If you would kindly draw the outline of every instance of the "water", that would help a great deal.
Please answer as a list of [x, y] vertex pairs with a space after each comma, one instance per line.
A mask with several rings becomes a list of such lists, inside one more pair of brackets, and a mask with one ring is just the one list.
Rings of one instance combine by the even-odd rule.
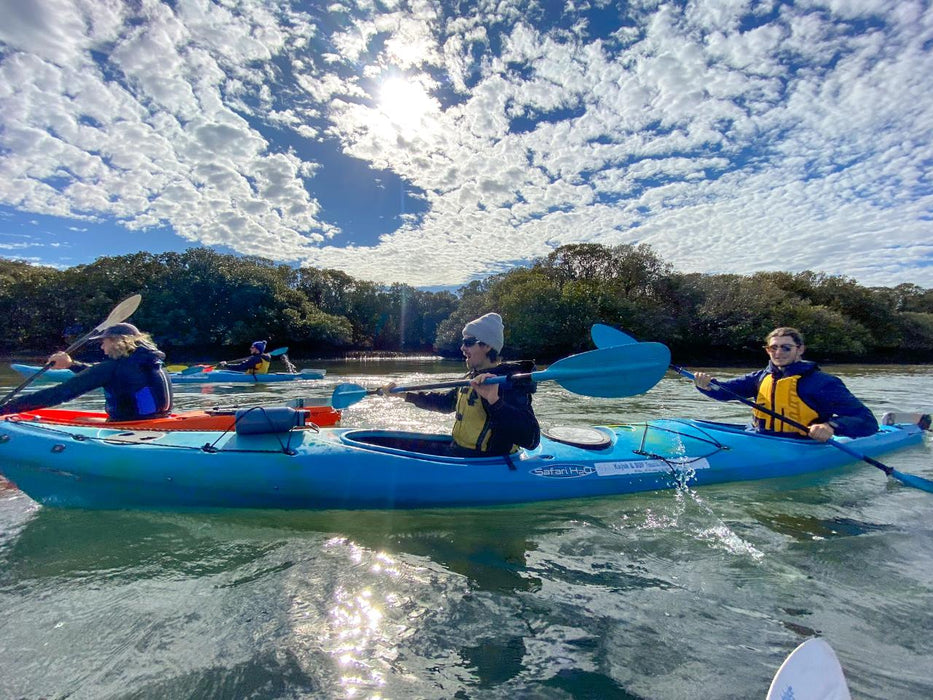
[[[398, 512], [241, 512], [205, 514], [63, 511], [38, 507], [18, 491], [0, 486], [0, 698], [762, 698], [784, 656], [808, 636], [823, 635], [838, 653], [854, 698], [933, 698], [933, 495], [903, 486], [865, 463], [821, 475], [636, 495], [487, 509]], [[543, 426], [624, 422], [668, 415], [746, 421], [747, 408], [704, 398], [671, 373], [648, 395], [612, 400], [574, 396], [551, 383], [541, 384], [534, 403]], [[269, 403], [299, 396], [329, 396], [336, 382], [351, 381], [373, 388], [391, 379], [408, 383], [459, 377], [460, 364], [427, 360], [298, 364], [329, 369], [324, 381], [264, 387], [184, 387], [177, 389], [177, 407]], [[933, 367], [833, 367], [877, 414], [891, 410], [933, 411]], [[393, 399], [368, 398], [345, 411], [344, 425], [375, 425], [447, 432], [451, 419]], [[923, 445], [881, 458], [901, 471], [933, 479], [931, 437]], [[5, 392], [20, 379], [0, 369], [0, 388]], [[89, 395], [74, 403], [99, 410], [102, 398]]]

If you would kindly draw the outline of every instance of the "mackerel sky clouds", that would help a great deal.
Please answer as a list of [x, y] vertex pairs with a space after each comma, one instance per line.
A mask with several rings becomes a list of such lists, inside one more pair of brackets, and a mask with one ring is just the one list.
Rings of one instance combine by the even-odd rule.
[[568, 243], [647, 243], [679, 272], [815, 271], [845, 275], [869, 286], [933, 285], [933, 8], [930, 3], [899, 0], [624, 2], [615, 1], [325, 2], [222, 0], [0, 0], [0, 256], [65, 267], [140, 250], [181, 250], [198, 245], [295, 264], [341, 269], [357, 278], [424, 287], [455, 286], [519, 265]]

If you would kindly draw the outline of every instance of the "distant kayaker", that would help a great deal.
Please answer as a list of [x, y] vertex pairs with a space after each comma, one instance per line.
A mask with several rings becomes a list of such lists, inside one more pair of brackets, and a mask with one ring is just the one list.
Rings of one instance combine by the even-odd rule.
[[268, 341], [260, 340], [252, 343], [250, 347], [250, 356], [241, 362], [233, 364], [229, 364], [225, 362], [219, 363], [219, 366], [227, 370], [246, 372], [253, 374], [264, 374], [268, 373], [272, 359], [271, 355], [265, 353]]
[[48, 357], [54, 369], [71, 369], [76, 375], [58, 385], [16, 398], [0, 408], [0, 415], [4, 415], [58, 405], [101, 387], [105, 396], [105, 409], [111, 421], [124, 421], [165, 416], [171, 412], [173, 399], [170, 380], [163, 367], [165, 356], [156, 346], [150, 336], [129, 323], [117, 323], [88, 340], [100, 340], [102, 350], [108, 359], [96, 364], [76, 363], [66, 352], [57, 352]]
[[850, 392], [839, 378], [821, 371], [817, 363], [801, 359], [805, 348], [802, 334], [795, 328], [780, 326], [767, 335], [764, 348], [771, 358], [767, 368], [730, 380], [714, 380], [728, 391], [723, 391], [710, 384], [715, 378], [706, 372], [695, 372], [695, 385], [704, 394], [720, 401], [734, 399], [736, 394], [746, 398], [754, 398], [759, 405], [790, 420], [809, 427], [808, 433], [763, 411], [753, 409], [753, 423], [756, 431], [785, 436], [809, 437], [824, 443], [835, 435], [855, 438], [874, 434], [878, 429], [877, 420], [868, 408]]
[[[532, 395], [535, 391], [535, 384], [529, 380], [487, 385], [484, 380], [496, 376], [528, 373], [535, 369], [533, 361], [502, 363], [499, 358], [504, 342], [504, 327], [502, 319], [498, 313], [489, 313], [468, 323], [463, 327], [461, 348], [469, 371], [470, 385], [443, 392], [409, 392], [403, 394], [405, 400], [421, 408], [447, 413], [456, 412], [449, 453], [456, 456], [481, 456], [504, 455], [517, 451], [520, 447], [535, 448], [540, 440], [540, 428], [532, 407]], [[397, 385], [393, 381], [382, 388], [382, 393], [386, 394]]]

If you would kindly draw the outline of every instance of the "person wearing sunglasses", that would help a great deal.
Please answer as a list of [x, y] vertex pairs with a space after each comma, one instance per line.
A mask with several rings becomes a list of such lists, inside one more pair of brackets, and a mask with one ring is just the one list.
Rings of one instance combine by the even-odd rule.
[[[532, 395], [536, 389], [535, 384], [528, 379], [500, 384], [489, 384], [484, 381], [494, 376], [526, 374], [536, 369], [532, 361], [502, 363], [499, 358], [504, 342], [504, 324], [498, 313], [488, 313], [465, 324], [462, 333], [461, 351], [465, 358], [470, 384], [444, 392], [408, 392], [403, 394], [404, 400], [424, 409], [456, 414], [449, 454], [457, 456], [487, 456], [508, 455], [522, 447], [532, 449], [540, 442], [540, 427], [532, 407]], [[393, 381], [382, 388], [382, 394], [387, 395], [396, 385]]]
[[868, 408], [850, 392], [840, 379], [822, 371], [816, 363], [802, 359], [805, 348], [802, 334], [796, 328], [780, 327], [770, 332], [766, 338], [764, 348], [770, 358], [767, 368], [730, 380], [714, 380], [728, 391], [723, 391], [710, 384], [715, 378], [706, 372], [694, 373], [696, 387], [707, 396], [722, 401], [733, 399], [735, 394], [748, 398], [754, 398], [759, 405], [809, 428], [807, 434], [790, 424], [764, 412], [753, 409], [753, 427], [760, 432], [785, 436], [807, 437], [824, 442], [836, 435], [855, 438], [874, 434], [878, 429], [877, 420]]

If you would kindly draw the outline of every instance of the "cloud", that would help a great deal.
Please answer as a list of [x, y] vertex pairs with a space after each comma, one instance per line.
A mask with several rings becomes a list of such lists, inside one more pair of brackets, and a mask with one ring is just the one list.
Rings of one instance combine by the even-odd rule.
[[[928, 46], [933, 10], [920, 2], [800, 2], [792, 6], [706, 0], [689, 4], [631, 3], [623, 20], [607, 26], [608, 12], [514, 2], [454, 4], [421, 2], [322, 6], [303, 2], [245, 2], [232, 7], [199, 0], [121, 2], [44, 0], [28, 3], [1, 0], [0, 55], [0, 201], [25, 213], [119, 222], [131, 232], [167, 226], [189, 241], [294, 262], [345, 270], [356, 277], [417, 285], [461, 284], [571, 242], [648, 243], [680, 272], [744, 272], [814, 269], [854, 277], [864, 284], [891, 285], [906, 281], [933, 287], [930, 242], [933, 96], [926, 85], [933, 63]], [[369, 165], [373, 183], [390, 173], [425, 209], [380, 219], [388, 227], [365, 236], [324, 197], [321, 183], [352, 161]], [[392, 80], [409, 87], [392, 106], [380, 89]]]

